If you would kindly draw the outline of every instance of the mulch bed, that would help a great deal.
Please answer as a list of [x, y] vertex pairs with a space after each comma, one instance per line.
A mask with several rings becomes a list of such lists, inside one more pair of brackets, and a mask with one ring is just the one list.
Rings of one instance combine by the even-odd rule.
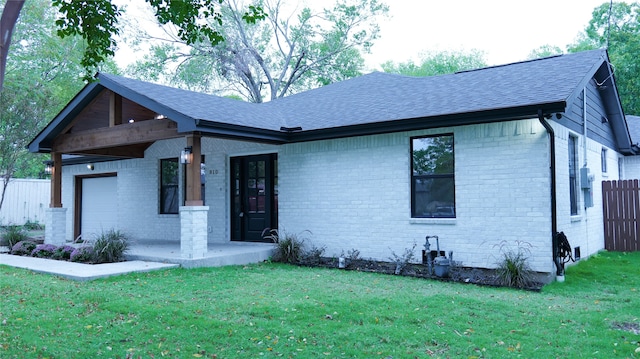
[[[338, 268], [339, 263], [337, 258], [321, 257], [315, 261], [307, 263], [302, 263], [303, 266], [318, 267], [343, 270], [350, 270], [403, 276], [442, 281], [462, 283], [496, 287], [501, 287], [497, 280], [496, 270], [480, 268], [474, 268], [459, 266], [451, 266], [447, 277], [439, 277], [429, 272], [429, 267], [425, 264], [414, 264], [410, 263], [403, 267], [399, 274], [396, 274], [396, 264], [391, 262], [379, 261], [363, 259], [347, 260], [345, 268]], [[543, 285], [541, 282], [537, 282], [529, 287], [519, 289], [534, 291], [540, 291]]]

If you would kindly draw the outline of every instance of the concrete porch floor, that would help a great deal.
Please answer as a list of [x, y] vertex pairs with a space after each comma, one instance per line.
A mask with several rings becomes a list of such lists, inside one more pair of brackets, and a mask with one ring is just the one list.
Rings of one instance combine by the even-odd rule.
[[213, 267], [229, 265], [240, 265], [261, 262], [267, 260], [272, 256], [276, 246], [272, 243], [235, 242], [219, 243], [208, 243], [207, 252], [203, 258], [191, 259], [181, 258], [180, 241], [148, 240], [133, 240], [125, 257], [129, 262], [134, 260], [178, 264], [184, 268], [207, 267]]

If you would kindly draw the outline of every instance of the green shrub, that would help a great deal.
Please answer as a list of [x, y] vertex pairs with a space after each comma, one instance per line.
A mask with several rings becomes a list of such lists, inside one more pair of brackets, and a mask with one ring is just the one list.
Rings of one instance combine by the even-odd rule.
[[414, 260], [415, 254], [415, 249], [417, 245], [414, 241], [412, 248], [405, 248], [404, 253], [401, 255], [396, 254], [394, 251], [391, 251], [391, 257], [388, 257], [390, 261], [395, 264], [395, 272], [394, 270], [395, 275], [400, 275], [406, 266]]
[[311, 233], [308, 231], [304, 231], [299, 234], [288, 233], [284, 231], [280, 231], [277, 229], [271, 229], [265, 238], [272, 240], [277, 245], [275, 253], [273, 257], [273, 262], [294, 263], [296, 264], [301, 263], [304, 253], [304, 242], [307, 238], [302, 236], [305, 233]]
[[124, 261], [124, 255], [129, 246], [128, 240], [122, 232], [111, 229], [111, 230], [102, 233], [95, 241], [93, 246], [95, 254], [95, 259], [96, 263], [110, 263]]
[[70, 261], [72, 262], [91, 263], [95, 261], [95, 252], [93, 246], [83, 246], [75, 249], [70, 255]]
[[24, 241], [20, 241], [13, 245], [11, 250], [11, 254], [16, 255], [27, 256], [31, 255], [32, 251], [36, 248], [36, 243], [26, 240], [22, 240]]
[[32, 222], [31, 220], [27, 220], [27, 221], [23, 226], [24, 229], [28, 231], [43, 230], [45, 226], [37, 222]]
[[532, 286], [535, 282], [535, 272], [530, 268], [528, 256], [530, 244], [525, 242], [517, 241], [517, 250], [508, 249], [507, 243], [503, 241], [500, 246], [502, 257], [498, 264], [496, 271], [497, 279], [497, 284], [510, 287], [519, 288], [527, 288]]
[[17, 243], [25, 240], [28, 238], [26, 232], [22, 226], [14, 225], [9, 225], [4, 228], [4, 232], [2, 236], [2, 243], [11, 248]]
[[70, 260], [70, 259], [71, 254], [75, 249], [76, 248], [68, 245], [64, 245], [57, 248], [56, 249], [53, 254], [51, 258], [57, 260]]
[[327, 248], [323, 246], [319, 247], [312, 245], [310, 249], [306, 250], [303, 250], [302, 255], [301, 253], [300, 263], [306, 265], [316, 266], [320, 264], [323, 256]]
[[31, 256], [35, 257], [44, 258], [51, 258], [57, 249], [58, 248], [56, 245], [50, 244], [40, 244], [35, 247], [31, 253]]

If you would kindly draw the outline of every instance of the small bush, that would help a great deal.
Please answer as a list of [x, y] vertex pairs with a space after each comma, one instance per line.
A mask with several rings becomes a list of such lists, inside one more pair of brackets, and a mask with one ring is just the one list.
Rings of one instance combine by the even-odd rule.
[[111, 229], [111, 230], [102, 233], [95, 241], [93, 246], [95, 253], [95, 259], [96, 263], [110, 263], [119, 262], [124, 260], [124, 255], [129, 246], [128, 240], [122, 232]]
[[70, 261], [73, 262], [90, 263], [95, 261], [95, 252], [93, 246], [83, 246], [75, 249], [70, 255]]
[[31, 255], [32, 251], [36, 248], [36, 243], [26, 240], [22, 240], [24, 241], [20, 241], [13, 245], [11, 250], [11, 254], [16, 255], [27, 256]]
[[500, 249], [502, 257], [498, 264], [496, 271], [497, 279], [497, 284], [510, 287], [519, 288], [528, 288], [535, 284], [535, 274], [532, 270], [529, 264], [528, 257], [530, 244], [525, 242], [517, 241], [517, 250], [509, 249], [505, 241], [500, 244]]
[[345, 253], [345, 252], [346, 251], [342, 250], [339, 256], [340, 257], [345, 259], [345, 268], [349, 268], [351, 264], [361, 259], [360, 255], [360, 251], [354, 248], [349, 250]]
[[314, 245], [308, 250], [303, 250], [303, 253], [301, 255], [301, 263], [307, 265], [315, 266], [319, 265], [324, 254], [327, 248], [323, 247], [317, 247]]
[[68, 245], [64, 245], [57, 248], [56, 249], [53, 254], [51, 258], [57, 260], [70, 260], [70, 259], [71, 254], [75, 249], [76, 248]]
[[22, 226], [14, 225], [9, 225], [4, 228], [4, 232], [2, 238], [2, 242], [6, 245], [11, 248], [17, 243], [25, 240], [28, 238], [26, 232]]
[[31, 256], [35, 257], [44, 258], [51, 258], [58, 247], [52, 244], [40, 244], [35, 247], [31, 253]]
[[415, 254], [416, 243], [415, 242], [411, 248], [405, 248], [403, 255], [398, 255], [393, 251], [390, 253], [393, 254], [389, 258], [390, 261], [395, 264], [395, 270], [394, 272], [396, 275], [400, 275], [406, 266], [414, 260]]
[[310, 233], [309, 231], [305, 231], [300, 234], [295, 234], [289, 233], [275, 229], [271, 229], [265, 238], [272, 240], [277, 246], [276, 251], [273, 257], [273, 261], [287, 263], [301, 263], [304, 252], [304, 241], [308, 238], [301, 236], [305, 233]]
[[359, 250], [354, 248], [355, 249], [351, 249], [346, 252], [346, 254], [345, 256], [343, 252], [341, 255], [341, 257], [345, 257], [346, 258], [350, 261], [355, 261], [360, 259], [360, 252]]
[[37, 222], [33, 222], [30, 220], [26, 220], [28, 221], [24, 224], [23, 228], [28, 231], [43, 230], [45, 226]]

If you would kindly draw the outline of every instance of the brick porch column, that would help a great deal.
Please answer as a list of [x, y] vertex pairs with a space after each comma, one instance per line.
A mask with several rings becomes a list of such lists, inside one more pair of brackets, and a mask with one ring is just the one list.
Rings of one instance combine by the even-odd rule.
[[45, 209], [45, 236], [44, 243], [49, 244], [58, 245], [56, 246], [64, 245], [66, 241], [66, 216], [67, 208], [55, 207]]
[[51, 191], [50, 204], [49, 208], [45, 210], [45, 238], [44, 242], [48, 244], [59, 245], [63, 245], [66, 240], [66, 216], [67, 208], [63, 208], [61, 200], [62, 186], [62, 154], [57, 152], [52, 152], [51, 155], [52, 168], [51, 175]]
[[179, 210], [180, 214], [181, 236], [180, 240], [181, 254], [181, 258], [192, 259], [204, 258], [207, 251], [207, 241], [208, 235], [207, 231], [209, 206], [181, 206]]

